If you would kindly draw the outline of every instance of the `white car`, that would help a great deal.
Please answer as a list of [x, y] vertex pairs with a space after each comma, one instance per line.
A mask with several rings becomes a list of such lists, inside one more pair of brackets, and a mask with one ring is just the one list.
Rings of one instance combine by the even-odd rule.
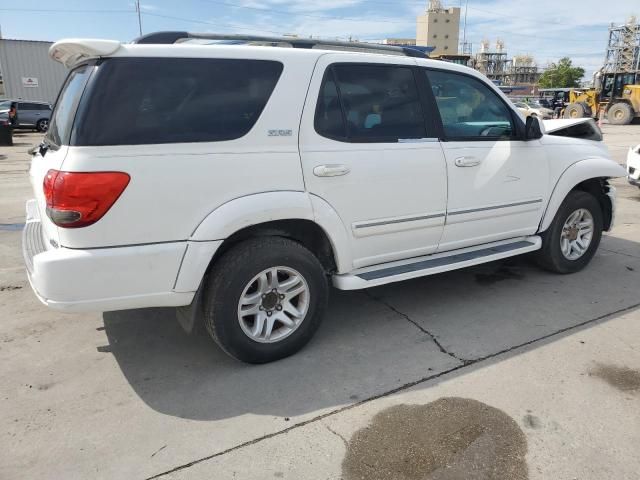
[[525, 102], [515, 102], [516, 107], [525, 117], [532, 116], [537, 117], [544, 120], [553, 118], [554, 114], [553, 110], [543, 107], [543, 106]]
[[640, 187], [640, 144], [635, 147], [636, 148], [631, 148], [628, 153], [626, 166], [627, 170], [627, 178], [629, 183], [636, 186]]
[[183, 327], [190, 329], [201, 316], [211, 336], [232, 356], [252, 364], [271, 361], [294, 353], [310, 340], [325, 313], [330, 283], [342, 290], [362, 289], [534, 252], [545, 269], [561, 273], [577, 272], [588, 264], [614, 218], [615, 194], [607, 179], [626, 175], [611, 158], [592, 119], [551, 121], [543, 126], [535, 118], [522, 119], [508, 99], [486, 77], [466, 67], [423, 58], [410, 49], [289, 39], [252, 39], [244, 44], [220, 45], [220, 36], [166, 32], [143, 37], [131, 45], [107, 40], [66, 39], [51, 46], [51, 57], [72, 69], [58, 99], [44, 143], [33, 154], [30, 172], [35, 198], [28, 202], [23, 247], [30, 282], [39, 299], [51, 308], [68, 311], [101, 311], [150, 307], [177, 307]]

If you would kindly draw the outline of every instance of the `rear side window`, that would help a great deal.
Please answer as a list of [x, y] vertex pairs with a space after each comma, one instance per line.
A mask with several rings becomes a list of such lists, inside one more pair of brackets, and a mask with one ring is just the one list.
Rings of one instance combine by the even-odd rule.
[[37, 111], [45, 109], [45, 106], [41, 104], [25, 103], [18, 103], [18, 110], [29, 111]]
[[71, 129], [75, 113], [87, 81], [93, 67], [88, 65], [84, 65], [73, 70], [69, 75], [58, 97], [52, 116], [46, 137], [47, 142], [55, 146], [59, 146], [68, 142]]
[[424, 116], [412, 68], [391, 65], [351, 64], [338, 64], [331, 67], [325, 76], [319, 96], [315, 122], [316, 131], [323, 136], [337, 140], [352, 142], [397, 142], [402, 139], [419, 139], [427, 136]]
[[81, 146], [152, 144], [233, 140], [246, 135], [257, 121], [274, 89], [283, 69], [282, 63], [271, 61], [223, 59], [151, 58], [116, 58], [107, 60], [98, 68], [86, 99], [81, 105], [70, 144]]

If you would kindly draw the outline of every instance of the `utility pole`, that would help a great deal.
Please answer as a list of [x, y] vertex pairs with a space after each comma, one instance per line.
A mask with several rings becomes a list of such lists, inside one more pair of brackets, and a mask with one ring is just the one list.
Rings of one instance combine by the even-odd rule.
[[142, 36], [142, 22], [141, 17], [140, 0], [136, 0], [136, 1], [135, 5], [138, 18], [139, 30], [139, 35]]
[[466, 0], [465, 11], [464, 18], [463, 37], [463, 45], [466, 45], [466, 38], [467, 20], [468, 4], [468, 0]]

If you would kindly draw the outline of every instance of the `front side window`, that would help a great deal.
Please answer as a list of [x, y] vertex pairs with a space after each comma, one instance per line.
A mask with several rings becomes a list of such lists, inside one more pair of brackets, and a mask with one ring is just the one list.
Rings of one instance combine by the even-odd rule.
[[320, 92], [316, 114], [316, 131], [321, 135], [335, 139], [343, 139], [350, 142], [397, 142], [403, 139], [418, 139], [427, 137], [424, 116], [412, 68], [399, 66], [362, 64], [339, 64], [329, 68], [331, 73], [326, 75]]
[[515, 133], [511, 111], [498, 95], [481, 81], [472, 77], [454, 72], [434, 71], [425, 70], [431, 85], [441, 117], [445, 139], [450, 140], [511, 140]]
[[156, 144], [234, 140], [246, 135], [256, 123], [276, 86], [283, 69], [282, 63], [273, 61], [229, 59], [151, 58], [113, 58], [105, 61], [98, 68], [76, 118], [71, 144], [81, 146]]

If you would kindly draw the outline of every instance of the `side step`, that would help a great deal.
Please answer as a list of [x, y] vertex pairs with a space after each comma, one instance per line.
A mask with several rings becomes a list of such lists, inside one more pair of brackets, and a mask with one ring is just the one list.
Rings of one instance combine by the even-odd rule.
[[538, 236], [531, 236], [491, 243], [473, 247], [399, 261], [359, 269], [347, 274], [333, 275], [333, 283], [336, 288], [343, 290], [353, 290], [366, 288], [444, 272], [463, 268], [535, 251], [541, 249], [542, 239]]

